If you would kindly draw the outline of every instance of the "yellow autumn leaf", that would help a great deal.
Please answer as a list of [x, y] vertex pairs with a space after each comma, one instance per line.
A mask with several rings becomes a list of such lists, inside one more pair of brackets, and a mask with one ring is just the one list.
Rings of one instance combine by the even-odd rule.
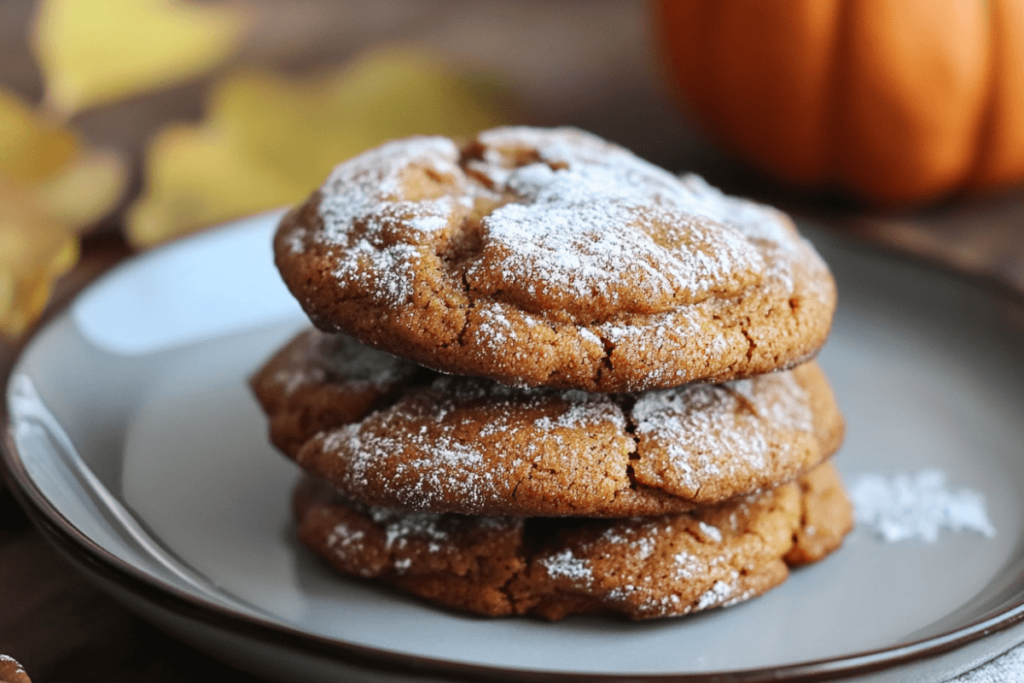
[[69, 162], [47, 177], [39, 180], [32, 189], [35, 200], [51, 216], [70, 228], [75, 229], [90, 225], [111, 211], [121, 197], [127, 178], [127, 169], [121, 156], [111, 151], [80, 148], [77, 154]]
[[43, 119], [30, 107], [12, 94], [0, 89], [0, 173], [18, 182], [33, 183], [52, 175], [76, 155], [79, 144], [73, 133]]
[[371, 52], [339, 71], [299, 81], [264, 72], [240, 74], [220, 85], [211, 97], [212, 118], [219, 119], [235, 137], [237, 146], [253, 151], [285, 175], [301, 180], [310, 189], [319, 184], [330, 169], [341, 161], [390, 139], [415, 134], [469, 135], [509, 117], [503, 91], [452, 72], [449, 66], [430, 54], [411, 49], [391, 48]]
[[127, 215], [127, 235], [135, 245], [148, 245], [230, 218], [301, 201], [322, 181], [336, 164], [386, 140], [416, 134], [468, 135], [509, 120], [506, 92], [491, 80], [473, 80], [453, 72], [445, 63], [420, 51], [392, 48], [372, 52], [343, 69], [303, 79], [291, 79], [265, 71], [250, 71], [233, 74], [219, 82], [210, 95], [207, 118], [198, 126], [176, 126], [160, 133], [146, 155], [146, 190]]
[[0, 179], [0, 334], [16, 336], [29, 326], [43, 309], [49, 297], [54, 280], [73, 266], [78, 257], [78, 241], [75, 233], [47, 214], [9, 183]]
[[31, 323], [43, 308], [51, 290], [53, 281], [74, 264], [78, 251], [77, 229], [94, 222], [110, 211], [121, 195], [126, 179], [125, 164], [116, 154], [88, 148], [72, 131], [48, 122], [13, 94], [0, 90], [0, 334], [17, 335]]
[[130, 208], [126, 220], [128, 236], [135, 245], [144, 246], [160, 242], [197, 227], [213, 224], [265, 208], [279, 206], [292, 202], [297, 194], [301, 196], [302, 190], [287, 183], [257, 159], [246, 159], [246, 151], [235, 149], [226, 133], [216, 126], [196, 127], [177, 124], [161, 132], [150, 148], [147, 161], [147, 180], [150, 190]]
[[112, 208], [120, 197], [126, 180], [126, 169], [123, 160], [114, 153], [90, 148], [72, 131], [47, 120], [14, 95], [0, 88], [0, 177], [15, 186], [50, 217], [73, 229], [85, 226], [99, 219]]
[[231, 55], [240, 44], [247, 22], [242, 8], [236, 4], [173, 0], [40, 0], [32, 37], [33, 49], [44, 76], [47, 106], [65, 115], [148, 91], [186, 81], [215, 67]]

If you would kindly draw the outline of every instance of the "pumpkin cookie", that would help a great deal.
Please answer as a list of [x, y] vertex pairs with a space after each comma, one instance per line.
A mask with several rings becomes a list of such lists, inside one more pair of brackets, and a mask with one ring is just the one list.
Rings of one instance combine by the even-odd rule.
[[[426, 370], [416, 374], [393, 356], [364, 348], [358, 351], [359, 371], [385, 378], [373, 401], [365, 400], [365, 380], [341, 373], [343, 363], [324, 357], [353, 350], [356, 341], [328, 342], [331, 336], [309, 331], [288, 345], [254, 377], [253, 384], [270, 418], [273, 441], [307, 471], [328, 480], [350, 499], [391, 509], [488, 515], [621, 517], [681, 511], [770, 488], [815, 466], [839, 447], [844, 427], [830, 389], [818, 365], [809, 362], [794, 369], [718, 385], [698, 384], [637, 394], [589, 394], [575, 390], [514, 389], [483, 379], [442, 376]], [[400, 390], [392, 389], [397, 375], [407, 378]], [[346, 411], [358, 400], [362, 413]]]
[[[343, 573], [377, 580], [447, 607], [493, 616], [528, 614], [556, 620], [573, 613], [609, 612], [637, 619], [674, 616], [739, 602], [771, 589], [787, 577], [791, 556], [805, 562], [818, 560], [839, 546], [852, 525], [851, 511], [834, 468], [826, 463], [792, 483], [767, 492], [714, 507], [656, 517], [609, 520], [484, 517], [394, 512], [347, 502], [324, 483], [308, 477], [299, 484], [293, 499], [299, 538]], [[806, 550], [802, 544], [810, 533], [805, 511], [827, 505], [829, 513], [821, 516], [813, 534], [819, 541]]]
[[443, 137], [418, 137], [388, 143], [339, 165], [319, 191], [283, 219], [275, 238], [276, 263], [286, 283], [316, 326], [327, 331], [349, 333], [366, 343], [444, 372], [485, 377], [513, 386], [545, 386], [603, 392], [625, 392], [677, 386], [690, 381], [724, 381], [793, 366], [813, 356], [827, 336], [835, 303], [834, 282], [825, 264], [784, 215], [768, 207], [725, 196], [695, 176], [676, 177], [599, 138], [574, 129], [549, 130], [514, 127], [486, 131], [462, 147]]
[[16, 660], [4, 654], [0, 654], [0, 683], [31, 683], [29, 676]]
[[411, 362], [368, 347], [345, 335], [328, 335], [312, 329], [296, 336], [264, 364], [250, 379], [250, 384], [269, 419], [270, 440], [278, 449], [292, 457], [310, 437], [322, 430], [361, 420], [376, 408], [387, 405], [387, 401], [408, 384], [415, 384], [418, 375], [433, 374]]

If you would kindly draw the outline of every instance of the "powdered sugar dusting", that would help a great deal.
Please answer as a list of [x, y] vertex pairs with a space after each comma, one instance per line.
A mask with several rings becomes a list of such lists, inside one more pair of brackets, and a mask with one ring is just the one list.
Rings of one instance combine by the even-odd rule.
[[[319, 450], [328, 459], [340, 458], [345, 465], [339, 486], [348, 491], [385, 491], [383, 500], [395, 500], [404, 508], [415, 510], [437, 510], [455, 506], [461, 511], [472, 512], [503, 504], [517, 480], [529, 474], [531, 465], [546, 457], [554, 468], [568, 470], [579, 455], [570, 448], [569, 439], [593, 429], [624, 431], [625, 423], [621, 410], [607, 395], [592, 395], [574, 391], [515, 390], [493, 382], [439, 376], [431, 386], [410, 394], [408, 398], [360, 423], [349, 425], [325, 434]], [[476, 408], [485, 404], [488, 418], [482, 422]], [[529, 440], [520, 438], [523, 429], [531, 431]]]
[[554, 418], [546, 416], [533, 421], [534, 428], [546, 432], [562, 429], [584, 430], [603, 423], [610, 423], [621, 429], [625, 426], [622, 414], [612, 402], [599, 400], [587, 401], [573, 401], [569, 403], [568, 408]]
[[680, 580], [691, 579], [695, 579], [705, 568], [706, 564], [697, 557], [686, 551], [681, 551], [672, 557], [675, 567], [675, 578]]
[[409, 513], [399, 514], [392, 511], [377, 507], [370, 507], [369, 513], [374, 522], [383, 527], [385, 532], [385, 549], [390, 550], [405, 548], [411, 538], [427, 539], [433, 542], [426, 547], [431, 552], [438, 552], [441, 547], [440, 543], [450, 540], [450, 535], [443, 525], [443, 516], [429, 513]]
[[701, 520], [698, 524], [699, 529], [704, 537], [709, 540], [716, 543], [721, 543], [723, 538], [721, 532], [717, 527], [708, 524], [702, 521]]
[[[544, 300], [553, 299], [567, 307], [594, 309], [599, 305], [627, 311], [642, 311], [653, 303], [664, 310], [674, 303], [688, 303], [704, 299], [711, 290], [737, 291], [742, 285], [741, 274], [759, 271], [762, 266], [756, 250], [731, 231], [714, 230], [660, 207], [651, 206], [651, 197], [601, 199], [599, 192], [580, 192], [588, 184], [609, 189], [622, 179], [609, 172], [565, 170], [552, 171], [545, 165], [526, 167], [550, 175], [550, 182], [527, 204], [507, 204], [484, 219], [485, 236], [481, 258], [467, 270], [466, 277], [472, 285], [489, 279], [491, 288], [515, 291], [520, 299], [532, 300], [528, 282], [545, 281]], [[652, 236], [655, 226], [671, 226], [687, 235]], [[622, 229], [639, 223], [636, 229]], [[646, 205], [647, 212], [636, 215]]]
[[593, 572], [588, 560], [576, 557], [571, 549], [565, 549], [555, 554], [542, 557], [538, 561], [552, 578], [564, 578], [581, 587], [588, 586], [593, 579]]
[[305, 388], [330, 383], [336, 388], [354, 391], [373, 390], [384, 393], [412, 376], [418, 369], [414, 363], [364, 345], [346, 335], [325, 334], [317, 330], [308, 330], [297, 337], [286, 347], [285, 356], [269, 380], [280, 387], [286, 398]]
[[[513, 531], [522, 526], [522, 520], [504, 517], [479, 517], [475, 518], [429, 513], [402, 513], [374, 506], [357, 506], [359, 510], [374, 523], [383, 536], [383, 550], [390, 554], [390, 565], [400, 574], [405, 572], [413, 565], [413, 556], [425, 553], [429, 555], [447, 554], [458, 551], [462, 534], [466, 531], [482, 530]], [[380, 548], [381, 542], [379, 534], [369, 534], [357, 520], [343, 519], [330, 530], [324, 540], [325, 547], [346, 566], [364, 576], [376, 576], [383, 567], [366, 563], [366, 556], [372, 556], [374, 547]]]
[[349, 521], [341, 521], [333, 527], [324, 540], [327, 550], [337, 558], [360, 575], [370, 577], [376, 575], [377, 569], [371, 566], [365, 566], [361, 559], [371, 545], [365, 531]]
[[[699, 599], [694, 609], [701, 610], [724, 604], [733, 596], [734, 586], [732, 582], [717, 580]], [[733, 572], [733, 579], [738, 578], [738, 572]]]
[[[600, 335], [616, 346], [623, 345], [628, 346], [650, 341], [661, 347], [685, 347], [688, 339], [705, 338], [706, 321], [692, 310], [682, 309], [674, 312], [647, 316], [641, 324], [629, 324], [621, 322], [611, 322], [598, 325], [594, 328]], [[654, 386], [680, 385], [688, 380], [685, 369], [665, 362], [648, 370], [649, 383]], [[721, 336], [713, 336], [703, 347], [703, 356], [708, 366], [720, 365], [725, 353], [729, 350], [729, 343]]]
[[487, 339], [495, 348], [500, 348], [518, 340], [516, 331], [510, 320], [495, 307], [488, 307], [477, 310], [478, 324], [478, 334]]
[[326, 244], [343, 248], [334, 250], [337, 262], [333, 276], [348, 287], [387, 305], [403, 304], [412, 294], [416, 271], [430, 237], [446, 229], [456, 211], [457, 201], [448, 195], [435, 198], [407, 197], [404, 182], [409, 167], [419, 167], [436, 176], [457, 183], [465, 179], [457, 163], [459, 151], [452, 141], [441, 137], [419, 137], [389, 143], [360, 155], [337, 167], [323, 186], [319, 210], [324, 230], [315, 238]]
[[[747, 586], [747, 576], [762, 571], [762, 562], [778, 561], [778, 555], [765, 556], [750, 544], [757, 542], [758, 533], [728, 533], [723, 522], [715, 526], [701, 519], [701, 515], [683, 514], [604, 521], [577, 520], [551, 527], [544, 523], [534, 526], [520, 518], [401, 512], [337, 500], [333, 503], [358, 514], [345, 516], [327, 534], [325, 544], [335, 564], [366, 576], [387, 576], [389, 568], [398, 574], [410, 572], [434, 574], [440, 583], [455, 575], [463, 578], [461, 558], [492, 556], [499, 565], [514, 568], [515, 576], [501, 578], [501, 586], [516, 586], [509, 596], [527, 606], [548, 602], [557, 612], [559, 603], [569, 600], [570, 611], [597, 607], [645, 618], [683, 614], [733, 604], [759, 592]], [[439, 565], [433, 556], [447, 558]], [[771, 548], [772, 552], [783, 553], [785, 548]], [[480, 533], [492, 529], [499, 535]], [[786, 537], [792, 530], [779, 530]], [[482, 576], [482, 588], [489, 580]]]
[[[460, 160], [460, 150], [446, 137], [420, 137], [396, 141], [365, 153], [337, 167], [323, 187], [319, 210], [324, 230], [314, 238], [335, 248], [337, 280], [387, 305], [407, 302], [428, 243], [483, 198], [496, 205], [481, 221], [482, 249], [463, 274], [472, 289], [499, 290], [532, 309], [552, 302], [579, 315], [592, 314], [600, 307], [651, 314], [702, 300], [713, 293], [729, 297], [766, 276], [771, 268], [761, 253], [767, 244], [792, 252], [799, 239], [777, 213], [755, 203], [726, 197], [696, 176], [677, 177], [612, 144], [578, 130], [511, 127], [481, 133], [482, 159]], [[420, 169], [440, 184], [436, 193], [418, 196], [407, 188], [409, 168]], [[299, 239], [293, 249], [304, 249]]]
[[802, 283], [808, 294], [824, 302], [830, 295], [827, 277], [821, 277], [829, 270], [812, 246], [791, 228], [788, 219], [775, 209], [742, 198], [727, 196], [695, 173], [680, 174], [680, 180], [691, 192], [690, 207], [693, 213], [740, 230], [751, 240], [759, 245], [767, 265], [761, 286], [782, 295], [795, 290], [795, 267], [802, 267], [815, 276], [809, 277], [805, 274]]
[[[451, 372], [467, 371], [518, 386], [558, 383], [614, 391], [634, 391], [742, 371], [748, 344], [742, 320], [719, 316], [720, 307], [742, 303], [752, 308], [748, 323], [756, 332], [783, 322], [785, 332], [745, 361], [759, 370], [799, 360], [812, 351], [801, 346], [826, 323], [834, 304], [834, 287], [824, 263], [783, 214], [752, 202], [727, 197], [696, 176], [677, 177], [616, 146], [578, 130], [511, 127], [486, 131], [462, 149], [443, 137], [419, 137], [393, 142], [349, 160], [337, 168], [308, 206], [319, 218], [300, 212], [285, 220], [283, 238], [297, 256], [283, 270], [306, 308], [325, 324], [355, 331], [375, 344]], [[377, 333], [365, 328], [358, 312], [368, 309], [383, 313]], [[677, 361], [640, 368], [634, 359], [664, 358], [678, 350]], [[540, 344], [551, 350], [540, 362], [519, 362]], [[457, 353], [461, 347], [473, 351], [468, 362]], [[605, 362], [616, 352], [624, 362]], [[311, 265], [320, 274], [308, 278]]]
[[353, 529], [347, 524], [343, 522], [336, 525], [327, 536], [326, 543], [330, 548], [346, 548], [350, 546], [359, 546], [361, 541], [365, 538], [365, 532], [360, 529]]
[[751, 569], [737, 553], [738, 546], [712, 525], [682, 515], [677, 517], [638, 518], [610, 523], [595, 536], [567, 541], [570, 545], [549, 550], [538, 558], [538, 562], [556, 583], [556, 589], [594, 597], [606, 603], [622, 605], [626, 611], [647, 616], [664, 616], [687, 613], [735, 603], [753, 596], [753, 591], [739, 589], [742, 581], [740, 568]]
[[724, 477], [747, 479], [762, 476], [790, 445], [789, 439], [768, 438], [779, 430], [793, 430], [811, 433], [813, 429], [813, 417], [806, 392], [790, 373], [775, 373], [748, 380], [717, 385], [699, 385], [647, 392], [641, 395], [632, 410], [638, 436], [664, 451], [670, 470], [663, 475], [665, 487], [679, 494], [692, 497], [711, 480]]
[[[794, 474], [803, 467], [815, 437], [809, 397], [790, 370], [719, 385], [694, 384], [632, 396], [549, 389], [517, 389], [487, 380], [439, 375], [428, 385], [409, 390], [389, 406], [356, 423], [326, 433], [300, 456], [300, 464], [332, 480], [344, 490], [380, 503], [414, 510], [453, 511], [476, 514], [488, 510], [518, 511], [520, 504], [531, 506], [560, 490], [593, 490], [578, 500], [592, 504], [628, 493], [633, 481], [690, 500], [708, 503], [756, 491], [777, 481], [780, 471]], [[708, 527], [703, 534], [715, 541], [717, 529]], [[575, 478], [547, 475], [573, 471]], [[562, 510], [525, 514], [568, 514]], [[518, 499], [512, 491], [525, 483]]]
[[18, 662], [13, 658], [7, 655], [0, 653], [0, 662], [7, 662], [15, 664], [16, 666], [15, 674], [27, 674]]
[[600, 338], [590, 330], [586, 328], [580, 328], [580, 336], [586, 341], [590, 343], [595, 345], [602, 346], [603, 344]]
[[746, 199], [729, 196], [707, 183], [700, 175], [687, 173], [678, 177], [688, 191], [686, 205], [690, 212], [741, 231], [750, 238], [767, 241], [785, 248], [792, 248], [794, 244], [793, 234], [779, 217], [779, 213], [768, 207]]
[[360, 382], [377, 389], [382, 389], [396, 384], [406, 379], [416, 371], [416, 365], [409, 361], [365, 345], [346, 335], [320, 334], [314, 342], [319, 344], [317, 358], [322, 360], [329, 370], [349, 382]]
[[[483, 219], [483, 244], [480, 259], [465, 272], [469, 282], [514, 293], [518, 301], [555, 300], [559, 306], [584, 314], [600, 307], [647, 312], [701, 300], [711, 292], [737, 292], [765, 268], [758, 250], [736, 228], [697, 220], [687, 206], [696, 196], [673, 176], [618, 147], [579, 131], [508, 128], [482, 133], [479, 141], [489, 148], [482, 171], [489, 174], [495, 189], [517, 199], [497, 208]], [[531, 146], [537, 158], [509, 170], [501, 145]], [[530, 291], [530, 282], [545, 281], [542, 292]]]
[[460, 152], [452, 140], [442, 137], [415, 137], [387, 143], [364, 153], [336, 167], [323, 186], [320, 213], [324, 221], [324, 240], [329, 241], [342, 241], [352, 233], [354, 226], [367, 220], [378, 219], [378, 229], [387, 223], [386, 218], [409, 218], [404, 224], [425, 232], [433, 231], [443, 227], [438, 221], [437, 207], [432, 202], [408, 201], [404, 197], [403, 176], [410, 166], [423, 166], [439, 176], [456, 179], [463, 176], [457, 164]]
[[282, 388], [283, 393], [287, 396], [292, 395], [302, 387], [320, 384], [326, 380], [326, 374], [322, 368], [314, 367], [288, 367], [277, 371], [271, 376], [271, 381]]
[[[729, 604], [751, 597], [752, 593], [737, 590], [740, 574], [732, 565], [728, 549], [724, 548], [706, 552], [703, 542], [697, 548], [685, 530], [690, 523], [680, 518], [678, 525], [665, 518], [621, 520], [610, 524], [597, 536], [586, 540], [574, 539], [564, 546], [544, 552], [535, 560], [555, 583], [557, 592], [570, 592], [593, 597], [607, 604], [619, 604], [627, 612], [653, 617], [687, 613]], [[701, 587], [709, 584], [709, 588], [700, 593]]]
[[992, 539], [995, 535], [995, 528], [988, 517], [984, 495], [968, 488], [950, 489], [945, 472], [933, 469], [927, 469], [914, 473], [903, 473], [886, 476], [878, 474], [863, 474], [850, 485], [850, 496], [854, 504], [856, 522], [886, 542], [914, 540], [930, 543], [937, 541], [942, 531], [970, 531]]
[[[458, 439], [451, 425], [439, 424], [439, 428], [428, 436], [412, 434], [405, 430], [398, 434], [388, 432], [386, 422], [382, 430], [362, 430], [358, 424], [348, 425], [327, 435], [323, 447], [326, 452], [344, 452], [349, 455], [344, 486], [352, 491], [369, 488], [371, 475], [381, 462], [390, 462], [393, 466], [390, 479], [398, 483], [392, 487], [396, 495], [408, 508], [423, 509], [449, 496], [453, 496], [463, 501], [468, 508], [479, 505], [493, 493], [495, 473], [485, 466], [485, 458], [479, 449]], [[411, 452], [411, 457], [398, 459], [393, 456]], [[417, 443], [418, 438], [423, 439], [423, 443]], [[429, 441], [429, 447], [422, 446]]]

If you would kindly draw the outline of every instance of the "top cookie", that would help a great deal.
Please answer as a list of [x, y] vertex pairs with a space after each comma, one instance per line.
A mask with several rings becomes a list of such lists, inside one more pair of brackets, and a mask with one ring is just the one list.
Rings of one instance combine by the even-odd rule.
[[275, 237], [276, 262], [286, 283], [321, 330], [350, 333], [364, 342], [444, 372], [487, 377], [513, 386], [546, 386], [618, 393], [671, 387], [695, 380], [722, 381], [795, 365], [813, 355], [827, 337], [835, 302], [835, 286], [826, 265], [781, 212], [751, 202], [727, 197], [694, 175], [678, 178], [619, 147], [576, 129], [547, 130], [516, 127], [488, 130], [461, 148], [445, 137], [420, 137], [394, 141], [338, 166], [322, 188], [284, 218]]

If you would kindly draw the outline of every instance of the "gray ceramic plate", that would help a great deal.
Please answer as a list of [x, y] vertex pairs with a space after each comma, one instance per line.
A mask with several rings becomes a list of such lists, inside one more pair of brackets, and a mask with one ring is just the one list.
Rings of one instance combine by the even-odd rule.
[[849, 422], [849, 438], [837, 461], [844, 475], [942, 468], [953, 484], [984, 492], [997, 536], [945, 535], [935, 544], [885, 544], [858, 530], [838, 553], [818, 565], [799, 570], [779, 589], [742, 605], [689, 618], [643, 623], [576, 617], [554, 624], [518, 619], [484, 620], [441, 611], [387, 590], [337, 577], [291, 540], [287, 497], [297, 471], [268, 446], [264, 421], [244, 382], [249, 372], [304, 321], [271, 265], [268, 239], [277, 216], [265, 214], [130, 260], [92, 286], [29, 343], [8, 384], [5, 455], [19, 494], [40, 526], [73, 563], [124, 603], [167, 630], [234, 664], [280, 681], [452, 679], [495, 680], [589, 679], [753, 680], [864, 676], [881, 680], [939, 680], [967, 669], [1024, 640], [1024, 626], [1015, 626], [1024, 612], [1024, 368], [1020, 334], [1003, 321], [1005, 301], [960, 279], [817, 237], [840, 282], [841, 304], [831, 340], [821, 356]]

